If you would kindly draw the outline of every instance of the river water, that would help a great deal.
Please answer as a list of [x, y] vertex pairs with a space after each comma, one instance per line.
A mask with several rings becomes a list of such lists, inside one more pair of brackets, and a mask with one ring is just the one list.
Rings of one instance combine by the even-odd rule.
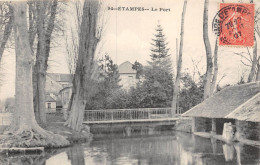
[[151, 131], [138, 132], [132, 132], [131, 135], [123, 133], [95, 134], [92, 141], [88, 143], [78, 144], [68, 148], [56, 150], [49, 150], [40, 155], [15, 155], [7, 157], [0, 157], [0, 164], [6, 164], [11, 165], [15, 164], [20, 165], [21, 164], [29, 165], [33, 164], [38, 165], [176, 165], [191, 165], [195, 164], [202, 165], [212, 165], [239, 164], [247, 165], [260, 164], [260, 148], [249, 146], [238, 143], [230, 145], [224, 143], [213, 139], [207, 139], [196, 136], [190, 134], [170, 131]]

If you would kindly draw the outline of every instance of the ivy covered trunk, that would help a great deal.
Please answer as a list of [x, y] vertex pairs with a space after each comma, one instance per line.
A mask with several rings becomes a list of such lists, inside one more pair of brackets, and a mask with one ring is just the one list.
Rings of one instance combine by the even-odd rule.
[[80, 30], [79, 47], [79, 51], [77, 64], [73, 82], [72, 99], [71, 97], [72, 102], [68, 109], [70, 113], [69, 117], [65, 124], [66, 125], [74, 130], [79, 131], [83, 128], [82, 127], [84, 116], [84, 112], [87, 101], [89, 101], [91, 91], [91, 87], [92, 77], [94, 69], [94, 58], [97, 45], [99, 41], [98, 32], [98, 28], [97, 21], [98, 23], [99, 2], [91, 0], [85, 0], [83, 8], [83, 12], [81, 25]]

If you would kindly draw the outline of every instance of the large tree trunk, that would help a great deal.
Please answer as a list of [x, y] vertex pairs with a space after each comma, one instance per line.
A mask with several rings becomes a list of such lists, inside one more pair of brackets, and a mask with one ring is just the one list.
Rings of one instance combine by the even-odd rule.
[[210, 91], [212, 76], [213, 69], [212, 54], [210, 43], [208, 35], [208, 7], [209, 3], [208, 0], [205, 0], [204, 6], [203, 23], [203, 37], [206, 53], [207, 63], [207, 67], [206, 74], [204, 78], [204, 100], [208, 98], [210, 95]]
[[7, 42], [9, 37], [11, 34], [12, 29], [13, 25], [13, 10], [11, 6], [9, 6], [9, 20], [5, 26], [3, 36], [3, 38], [1, 38], [0, 45], [0, 61], [1, 63], [2, 56]]
[[187, 0], [184, 1], [182, 16], [181, 25], [181, 33], [180, 44], [179, 57], [177, 53], [176, 56], [178, 56], [178, 60], [177, 69], [176, 79], [174, 87], [173, 97], [172, 106], [172, 113], [170, 114], [174, 115], [176, 113], [178, 98], [180, 87], [180, 82], [182, 66], [182, 62], [183, 46], [184, 30], [184, 20], [186, 9], [187, 4]]
[[218, 73], [218, 37], [217, 37], [215, 45], [214, 54], [214, 72], [211, 84], [210, 91], [210, 95], [213, 95], [214, 91], [215, 93], [216, 88], [216, 84]]
[[34, 106], [36, 118], [37, 122], [42, 126], [46, 126], [45, 97], [45, 88], [47, 69], [48, 65], [47, 64], [49, 56], [50, 51], [50, 47], [51, 35], [53, 31], [54, 27], [55, 18], [57, 9], [57, 0], [53, 0], [50, 13], [51, 12], [47, 27], [46, 31], [44, 26], [46, 21], [45, 20], [46, 15], [44, 9], [44, 1], [38, 1], [36, 2], [37, 10], [37, 30], [38, 40], [36, 57], [36, 61], [33, 72], [34, 92]]
[[33, 55], [31, 49], [29, 41], [29, 35], [27, 29], [26, 6], [27, 4], [25, 0], [20, 2], [13, 2], [14, 12], [14, 31], [16, 59], [16, 72], [15, 95], [15, 110], [13, 120], [8, 130], [8, 137], [0, 140], [0, 143], [5, 145], [9, 147], [17, 146], [21, 147], [36, 146], [42, 146], [55, 147], [68, 145], [70, 143], [63, 137], [46, 131], [39, 126], [36, 122], [33, 107], [33, 98], [32, 75]]
[[254, 44], [253, 55], [253, 59], [251, 68], [248, 78], [248, 82], [250, 82], [254, 81], [254, 79], [256, 75], [256, 69], [258, 61], [257, 56], [257, 41], [255, 36], [254, 38]]
[[97, 43], [99, 42], [99, 38], [96, 36], [98, 31], [97, 26], [99, 7], [99, 2], [91, 0], [85, 0], [83, 8], [83, 12], [81, 25], [80, 30], [79, 47], [79, 51], [77, 65], [75, 74], [73, 82], [73, 95], [72, 93], [73, 99], [70, 108], [70, 115], [68, 119], [65, 124], [69, 127], [77, 131], [81, 131], [84, 115], [85, 105], [89, 100], [91, 84], [91, 78], [94, 67], [93, 67], [95, 51], [96, 51]]
[[15, 114], [17, 114], [16, 122], [19, 123], [17, 127], [22, 130], [26, 130], [30, 131], [37, 124], [35, 120], [33, 109], [33, 105], [32, 84], [32, 70], [33, 58], [30, 47], [28, 38], [26, 18], [26, 2], [20, 3], [14, 5], [14, 14], [15, 20], [14, 25], [16, 59], [16, 72], [15, 95], [15, 106], [16, 110]]

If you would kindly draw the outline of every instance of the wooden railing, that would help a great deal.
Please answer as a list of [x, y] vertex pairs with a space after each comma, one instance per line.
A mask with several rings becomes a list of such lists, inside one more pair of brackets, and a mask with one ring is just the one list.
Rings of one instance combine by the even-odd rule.
[[171, 113], [171, 108], [141, 108], [139, 109], [116, 109], [96, 110], [85, 110], [84, 116], [84, 120], [87, 121], [103, 121], [122, 120], [132, 120], [151, 119], [166, 118], [170, 118], [180, 114], [180, 110], [176, 111], [179, 112], [173, 115]]

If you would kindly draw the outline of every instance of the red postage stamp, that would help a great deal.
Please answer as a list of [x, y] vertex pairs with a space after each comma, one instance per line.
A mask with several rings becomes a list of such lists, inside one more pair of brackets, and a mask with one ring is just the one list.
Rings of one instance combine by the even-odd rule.
[[213, 31], [217, 32], [217, 33], [219, 37], [219, 45], [222, 46], [226, 45], [231, 46], [239, 46], [252, 47], [254, 44], [254, 17], [255, 13], [254, 8], [254, 4], [229, 3], [221, 3], [220, 5], [220, 9], [213, 21]]

